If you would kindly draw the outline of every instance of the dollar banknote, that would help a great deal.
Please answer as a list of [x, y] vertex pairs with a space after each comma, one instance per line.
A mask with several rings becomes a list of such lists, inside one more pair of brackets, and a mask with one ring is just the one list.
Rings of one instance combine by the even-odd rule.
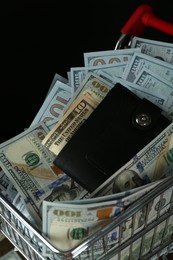
[[143, 257], [149, 253], [152, 247], [152, 244], [154, 232], [154, 228], [152, 229], [146, 233], [143, 237], [141, 251], [141, 257]]
[[[100, 259], [100, 257], [102, 258], [105, 253], [109, 250], [113, 248], [116, 248], [120, 244], [119, 239], [120, 238], [119, 231], [119, 226], [116, 226], [118, 227], [112, 229], [111, 231], [107, 233], [106, 238], [106, 244], [104, 238], [102, 238], [98, 240], [92, 244], [92, 247], [88, 247], [87, 250], [84, 250], [80, 252], [80, 260], [92, 259], [94, 255], [94, 259]], [[51, 253], [48, 248], [43, 247], [43, 255], [46, 257], [51, 257], [52, 254]], [[73, 258], [76, 259], [76, 257]], [[115, 260], [115, 258], [112, 259]], [[79, 257], [78, 255], [77, 258]], [[109, 223], [109, 220], [108, 221]]]
[[142, 86], [145, 90], [146, 91], [152, 95], [161, 96], [165, 97], [166, 96], [169, 101], [169, 102], [167, 105], [167, 107], [172, 107], [172, 103], [173, 103], [172, 99], [173, 93], [173, 85], [167, 80], [163, 78], [157, 74], [147, 68], [144, 67], [137, 76], [133, 83], [137, 84], [138, 86]]
[[130, 253], [130, 246], [128, 246], [123, 249], [121, 251], [119, 255], [120, 255], [120, 258], [118, 259], [125, 260], [129, 259]]
[[50, 91], [51, 91], [57, 80], [65, 84], [70, 86], [70, 87], [72, 86], [68, 83], [68, 79], [64, 78], [64, 77], [57, 73], [56, 72], [52, 80], [48, 90], [47, 92], [47, 96], [48, 95]]
[[58, 80], [57, 79], [54, 85], [48, 94], [43, 103], [37, 114], [31, 124], [31, 127], [40, 122], [43, 121], [49, 128], [50, 129], [58, 122], [60, 117], [63, 113], [66, 106], [70, 100], [72, 96], [72, 88], [62, 82]]
[[[67, 248], [62, 248], [62, 244], [67, 247], [70, 246], [74, 246], [83, 240], [70, 242], [67, 233], [72, 226], [73, 229], [73, 224], [70, 224], [70, 222], [74, 223], [78, 222], [76, 218], [77, 218], [76, 213], [70, 211], [72, 209], [76, 212], [80, 212], [81, 216], [84, 214], [87, 220], [86, 212], [81, 213], [82, 210], [87, 210], [92, 212], [92, 209], [98, 210], [101, 209], [101, 211], [104, 204], [108, 207], [111, 206], [111, 200], [107, 199], [102, 200], [98, 198], [92, 198], [92, 199], [69, 201], [65, 201], [59, 205], [58, 203], [47, 203], [44, 201], [43, 209], [44, 223], [44, 227], [45, 233], [54, 243], [58, 249], [62, 249], [67, 250]], [[138, 230], [144, 228], [145, 213], [142, 209], [138, 212], [134, 214], [132, 226], [132, 217], [125, 220], [122, 224], [122, 230], [120, 234], [119, 229], [119, 225], [107, 235], [107, 240], [106, 251], [109, 248], [118, 246], [119, 241], [124, 242], [131, 237], [134, 230]], [[158, 180], [160, 181], [147, 185], [142, 190], [141, 188], [135, 193], [130, 195], [118, 200], [112, 200], [113, 205], [120, 209], [121, 209], [121, 213], [130, 205], [146, 194], [155, 187], [163, 182], [163, 180]], [[105, 244], [103, 243], [101, 238], [98, 242], [98, 248], [96, 242], [94, 250], [94, 255], [98, 256], [104, 253], [105, 248]], [[53, 216], [53, 210], [59, 210], [59, 216]], [[55, 218], [59, 220], [55, 224], [51, 224]], [[44, 255], [49, 256], [49, 252], [45, 249]], [[89, 224], [81, 220], [86, 228]], [[64, 225], [60, 221], [64, 222], [65, 218], [68, 225]], [[58, 231], [62, 231], [60, 235], [56, 236], [58, 233]], [[91, 234], [96, 231], [94, 228], [94, 231], [90, 230]], [[108, 225], [110, 223], [109, 221], [104, 224]], [[83, 256], [87, 257], [86, 251]], [[91, 224], [91, 229], [94, 227]], [[104, 197], [110, 197], [109, 195]], [[88, 258], [89, 256], [89, 250], [88, 252]], [[65, 209], [67, 210], [65, 214]], [[59, 238], [62, 237], [62, 240]], [[99, 226], [96, 227], [100, 228]]]
[[41, 221], [39, 210], [42, 202], [51, 192], [55, 187], [61, 184], [69, 178], [59, 169], [53, 163], [54, 155], [43, 146], [41, 142], [48, 132], [49, 130], [42, 121], [33, 127], [31, 127], [18, 135], [12, 138], [7, 141], [0, 144], [0, 166], [10, 181], [15, 187], [24, 199], [27, 206], [28, 210], [33, 217], [39, 225]]
[[[148, 87], [144, 86], [145, 87], [142, 86], [140, 81], [138, 81], [138, 84], [134, 82], [130, 82], [122, 78], [114, 77], [116, 76], [109, 75], [103, 71], [99, 70], [101, 71], [98, 71], [98, 75], [107, 81], [115, 85], [115, 84], [119, 83], [130, 90], [132, 92], [140, 98], [145, 98], [152, 102], [152, 103], [156, 105], [162, 109], [165, 116], [171, 120], [172, 120], [173, 116], [173, 112], [171, 108], [167, 108], [168, 103], [173, 102], [172, 101], [172, 92], [170, 92], [170, 96], [168, 97], [166, 93], [166, 89], [164, 89], [164, 91], [159, 90], [159, 89], [155, 91], [155, 87], [153, 90], [152, 86], [148, 85]], [[171, 83], [165, 80], [165, 84], [167, 88], [171, 86]], [[161, 78], [160, 77], [161, 81], [159, 81], [159, 75], [157, 79], [157, 81], [162, 87], [161, 82], [164, 82], [164, 80]], [[136, 80], [139, 78], [143, 70], [147, 70], [149, 69], [144, 68], [138, 76]], [[153, 75], [156, 75], [154, 72]], [[150, 74], [152, 73], [150, 70]], [[169, 98], [169, 102], [168, 101]]]
[[159, 206], [163, 201], [161, 196], [160, 194], [154, 198], [153, 199], [152, 201], [148, 203], [148, 211], [146, 217], [146, 223], [149, 224], [157, 220], [158, 219], [160, 214], [158, 213], [160, 213]]
[[131, 260], [141, 259], [138, 257], [140, 257], [141, 247], [142, 238], [139, 238], [135, 240], [136, 241], [132, 243], [131, 252], [131, 257], [130, 255]]
[[132, 229], [133, 227], [133, 234], [135, 234], [139, 232], [145, 228], [146, 220], [145, 222], [146, 218], [147, 211], [147, 207], [146, 205], [142, 207], [141, 206], [140, 210], [137, 211], [133, 216], [133, 224], [134, 222]]
[[159, 207], [159, 216], [162, 216], [163, 215], [171, 209], [172, 200], [173, 196], [173, 187], [169, 187], [171, 188], [167, 188], [167, 190], [166, 190], [161, 194], [160, 203], [161, 205]]
[[161, 245], [164, 234], [165, 229], [166, 225], [166, 220], [163, 221], [156, 226], [154, 234], [152, 243], [152, 247], [153, 249], [156, 248]]
[[170, 240], [173, 233], [173, 215], [171, 215], [168, 219], [166, 225], [164, 234], [163, 239], [164, 242]]
[[173, 176], [173, 155], [172, 157], [173, 149], [173, 122], [172, 122], [155, 138], [147, 145], [141, 150], [128, 162], [116, 172], [91, 194], [91, 197], [99, 196], [104, 195], [108, 193], [119, 192], [123, 190], [126, 190], [148, 183], [164, 178]]
[[[158, 102], [157, 104], [162, 110], [166, 112], [167, 116], [168, 115], [173, 111], [173, 87], [172, 83], [171, 83], [150, 70], [144, 67], [138, 75], [134, 82], [136, 84], [139, 86], [142, 86], [151, 96], [155, 95], [160, 97], [164, 97], [164, 100], [166, 100], [166, 102], [159, 104]], [[166, 96], [167, 98], [167, 99], [165, 98]]]
[[82, 87], [83, 91], [79, 95], [74, 101], [57, 124], [50, 131], [43, 140], [42, 143], [44, 145], [52, 152], [57, 155], [73, 135], [83, 123], [90, 115], [98, 105], [102, 101], [109, 91], [114, 85], [109, 83], [103, 79], [96, 75], [90, 72], [87, 76], [87, 78], [82, 82], [83, 86]]
[[121, 49], [104, 51], [94, 52], [88, 52], [84, 53], [84, 63], [85, 67], [92, 66], [96, 66], [100, 65], [109, 64], [116, 62], [127, 62], [131, 59], [132, 55], [136, 52], [141, 52], [141, 49], [139, 48], [133, 48], [129, 49]]
[[131, 43], [131, 48], [141, 48], [141, 52], [148, 55], [159, 59], [173, 64], [173, 44], [171, 43], [161, 41], [138, 37], [137, 38], [136, 36], [132, 38]]
[[[90, 196], [88, 193], [88, 198], [77, 200], [76, 201], [75, 199], [75, 204], [80, 204], [80, 205], [96, 203], [104, 202], [109, 201], [116, 201], [116, 205], [120, 207], [126, 208], [133, 203], [153, 189], [162, 184], [164, 180], [163, 179], [150, 183], [149, 183], [142, 187], [142, 190], [140, 185], [140, 187], [137, 187], [128, 191], [116, 193], [108, 194], [104, 196], [94, 197], [90, 198]], [[74, 201], [70, 200], [66, 201], [66, 203], [74, 204]]]
[[97, 74], [99, 70], [103, 71], [108, 74], [113, 76], [120, 77], [121, 77], [124, 71], [127, 64], [127, 62], [120, 62], [116, 63], [113, 63], [109, 64], [101, 65], [86, 67], [72, 67], [70, 70], [71, 77], [70, 75], [71, 80], [71, 84], [75, 90], [76, 91], [79, 87], [81, 83], [85, 78], [88, 72], [92, 72], [96, 74]]
[[27, 209], [24, 199], [22, 197], [15, 187], [10, 181], [6, 174], [1, 170], [0, 173], [0, 193], [11, 203], [29, 220], [32, 224], [36, 225], [35, 221], [34, 220], [31, 216]]
[[99, 102], [100, 102], [114, 85], [114, 84], [104, 79], [95, 73], [94, 73], [90, 71], [90, 72], [87, 73], [85, 77], [79, 85], [79, 86], [71, 99], [68, 103], [65, 109], [65, 113], [73, 103], [78, 97], [81, 94], [86, 90], [89, 90], [91, 96], [92, 93], [93, 98], [94, 98]]
[[155, 197], [152, 201], [148, 203], [148, 210], [146, 218], [146, 222], [147, 224], [151, 223], [156, 220], [157, 220], [164, 214], [170, 210], [171, 204], [172, 193], [173, 187], [171, 187], [164, 192]]
[[9, 179], [2, 169], [0, 169], [0, 193], [4, 195], [7, 198], [9, 202], [13, 203], [14, 198], [17, 196], [18, 192], [14, 186], [10, 181]]
[[109, 202], [103, 202], [95, 204], [76, 205], [75, 203], [71, 204], [61, 203], [54, 203], [43, 201], [43, 230], [44, 234], [48, 237], [57, 248], [61, 250], [69, 250], [80, 243], [85, 239], [108, 224], [114, 218], [120, 215], [124, 208], [117, 207], [113, 201]]
[[155, 73], [161, 77], [172, 83], [173, 83], [173, 64], [169, 63], [164, 61], [145, 54], [143, 53], [134, 53], [134, 54], [126, 67], [124, 72], [122, 76], [122, 78], [127, 80], [131, 82], [134, 82], [136, 78], [141, 71], [144, 67], [147, 68]]
[[93, 100], [95, 99], [91, 99], [89, 94], [87, 93], [83, 93], [85, 94], [79, 96], [74, 102], [65, 114], [61, 119], [52, 129], [45, 137], [42, 142], [43, 145], [50, 150], [53, 154], [57, 155], [78, 129], [94, 110], [97, 106], [99, 104]]
[[89, 193], [81, 186], [72, 179], [70, 178], [69, 178], [61, 184], [54, 188], [49, 196], [44, 199], [47, 201], [55, 202], [58, 201], [65, 201], [69, 203], [71, 202], [69, 201], [79, 201], [83, 200], [84, 202], [84, 197], [89, 196]]

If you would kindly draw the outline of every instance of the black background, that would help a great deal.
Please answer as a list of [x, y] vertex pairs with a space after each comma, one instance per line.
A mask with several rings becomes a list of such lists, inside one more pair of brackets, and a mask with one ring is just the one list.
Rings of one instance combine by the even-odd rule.
[[[20, 133], [29, 126], [36, 115], [44, 100], [55, 73], [57, 73], [67, 78], [67, 72], [72, 67], [84, 66], [83, 52], [113, 50], [120, 35], [120, 30], [133, 12], [141, 3], [148, 3], [152, 5], [155, 13], [160, 18], [173, 23], [173, 18], [171, 5], [170, 1], [131, 1], [123, 0], [119, 1], [62, 1], [51, 2], [23, 1], [23, 3], [6, 1], [1, 7], [0, 12], [1, 53], [0, 56], [1, 67], [0, 88], [1, 93], [0, 112], [0, 143]], [[172, 42], [172, 38], [157, 31], [149, 28], [142, 36], [150, 38]]]

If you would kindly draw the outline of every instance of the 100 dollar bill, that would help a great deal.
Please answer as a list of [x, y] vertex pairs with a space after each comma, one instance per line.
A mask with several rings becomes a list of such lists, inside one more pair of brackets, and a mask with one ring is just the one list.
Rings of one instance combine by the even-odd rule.
[[173, 83], [173, 64], [172, 64], [145, 54], [143, 53], [134, 53], [134, 54], [126, 67], [122, 76], [122, 78], [128, 80], [126, 81], [134, 82], [138, 75], [144, 67], [147, 68], [152, 71], [156, 74], [170, 82]]
[[69, 250], [80, 243], [89, 236], [93, 234], [111, 221], [112, 218], [116, 218], [124, 209], [118, 206], [116, 206], [116, 202], [112, 201], [108, 202], [108, 201], [104, 202], [89, 204], [81, 205], [73, 203], [72, 204], [60, 203], [49, 202], [43, 201], [43, 230], [44, 234], [48, 237], [57, 248], [61, 250]]
[[107, 51], [91, 52], [84, 53], [84, 61], [85, 67], [92, 66], [96, 66], [100, 65], [109, 64], [120, 62], [129, 62], [129, 61], [134, 53], [137, 52], [141, 52], [141, 49], [139, 48], [132, 48], [130, 49], [120, 49]]
[[50, 129], [58, 122], [60, 117], [64, 112], [65, 108], [70, 100], [72, 96], [72, 89], [66, 84], [57, 80], [56, 81], [56, 82], [49, 92], [47, 96], [37, 114], [30, 126], [32, 126], [31, 127], [40, 122], [43, 121], [46, 125]]
[[[142, 84], [137, 84], [133, 82], [130, 82], [121, 78], [115, 77], [114, 75], [114, 77], [100, 70], [99, 72], [98, 70], [99, 75], [105, 79], [106, 80], [114, 84], [114, 85], [118, 83], [119, 83], [130, 90], [132, 92], [140, 98], [145, 98], [152, 102], [154, 104], [160, 107], [163, 111], [165, 110], [168, 99], [168, 97], [166, 94], [166, 90], [162, 91], [152, 91], [152, 86], [144, 87], [140, 85]], [[166, 114], [168, 118], [173, 118], [173, 116], [169, 113], [168, 115]], [[170, 86], [170, 84], [168, 81], [166, 86]], [[162, 78], [160, 83], [163, 82], [163, 80]], [[172, 100], [171, 98], [171, 94], [170, 96], [170, 100]], [[168, 110], [167, 108], [166, 111]], [[140, 74], [139, 75], [140, 77]], [[172, 110], [171, 111], [172, 113]]]
[[166, 97], [165, 101], [167, 101], [163, 104], [157, 104], [162, 110], [166, 112], [168, 116], [173, 110], [173, 88], [172, 83], [164, 79], [158, 75], [154, 73], [148, 69], [147, 68], [143, 68], [134, 82], [136, 84], [139, 86], [144, 88], [144, 90], [147, 90], [153, 97], [153, 95]]
[[71, 138], [72, 136], [79, 128], [94, 110], [97, 106], [98, 104], [91, 99], [90, 96], [85, 93], [84, 94], [79, 96], [79, 98], [74, 101], [74, 102], [65, 114], [61, 119], [52, 129], [45, 137], [42, 142], [43, 145], [56, 155], [58, 154], [65, 145]]
[[81, 82], [85, 79], [86, 75], [90, 72], [92, 72], [96, 74], [101, 70], [109, 74], [110, 75], [118, 77], [121, 77], [124, 71], [127, 64], [127, 62], [119, 62], [115, 63], [115, 62], [113, 63], [104, 65], [85, 67], [74, 67], [70, 69], [71, 80], [71, 84], [74, 88], [77, 91], [80, 86]]
[[114, 85], [106, 81], [94, 73], [90, 72], [87, 76], [82, 83], [82, 92], [78, 96], [73, 102], [60, 120], [45, 137], [41, 143], [46, 146], [50, 151], [57, 155], [71, 138], [73, 135], [90, 115], [98, 105], [102, 101], [109, 91]]
[[108, 81], [104, 79], [95, 73], [96, 72], [91, 72], [86, 73], [85, 77], [83, 79], [79, 84], [79, 86], [76, 90], [73, 96], [69, 102], [65, 109], [65, 113], [73, 103], [79, 96], [83, 91], [91, 89], [90, 90], [90, 96], [92, 93], [93, 98], [97, 100], [100, 102], [114, 85]]
[[20, 134], [3, 143], [0, 144], [0, 166], [11, 182], [24, 199], [29, 211], [38, 224], [40, 224], [41, 218], [40, 220], [39, 209], [43, 200], [51, 193], [52, 189], [57, 186], [68, 178], [66, 175], [53, 164], [54, 155], [49, 152], [41, 143], [41, 142], [48, 132], [48, 128], [47, 128], [42, 121], [40, 123], [26, 130]]
[[173, 44], [161, 41], [154, 40], [138, 37], [133, 37], [131, 43], [131, 48], [141, 48], [141, 52], [148, 55], [170, 63], [173, 63]]

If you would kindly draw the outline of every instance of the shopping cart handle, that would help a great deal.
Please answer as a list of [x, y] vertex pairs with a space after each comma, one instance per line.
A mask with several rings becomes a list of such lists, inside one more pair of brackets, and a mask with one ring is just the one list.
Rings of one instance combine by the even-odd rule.
[[143, 33], [146, 28], [148, 27], [152, 27], [154, 28], [170, 35], [173, 35], [173, 24], [170, 23], [166, 21], [162, 20], [158, 18], [154, 15], [153, 9], [150, 5], [144, 4], [142, 4], [137, 8], [126, 23], [121, 30], [121, 33], [126, 35], [133, 36], [138, 36]]

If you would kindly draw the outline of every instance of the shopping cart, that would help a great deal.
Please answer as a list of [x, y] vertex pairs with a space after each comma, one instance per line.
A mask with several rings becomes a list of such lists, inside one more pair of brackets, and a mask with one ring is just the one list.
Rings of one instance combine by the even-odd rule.
[[[106, 226], [82, 242], [71, 250], [63, 252], [58, 250], [53, 245], [49, 239], [32, 225], [24, 215], [17, 209], [0, 193], [0, 230], [10, 241], [19, 252], [27, 259], [80, 259], [106, 259], [123, 260], [128, 259], [132, 260], [143, 259], [156, 259], [167, 254], [172, 251], [173, 247], [173, 177], [164, 179], [162, 183], [130, 206], [114, 220]], [[114, 49], [123, 48], [128, 48], [130, 45], [130, 40], [127, 45], [123, 44], [126, 42], [125, 38], [141, 35], [145, 29], [150, 26], [172, 36], [173, 34], [173, 25], [158, 18], [153, 13], [152, 6], [146, 5], [142, 5], [137, 8], [121, 31], [122, 33]], [[138, 228], [135, 229], [136, 220], [138, 220]], [[49, 252], [47, 256], [43, 255], [43, 251]], [[125, 232], [128, 225], [128, 233]]]

